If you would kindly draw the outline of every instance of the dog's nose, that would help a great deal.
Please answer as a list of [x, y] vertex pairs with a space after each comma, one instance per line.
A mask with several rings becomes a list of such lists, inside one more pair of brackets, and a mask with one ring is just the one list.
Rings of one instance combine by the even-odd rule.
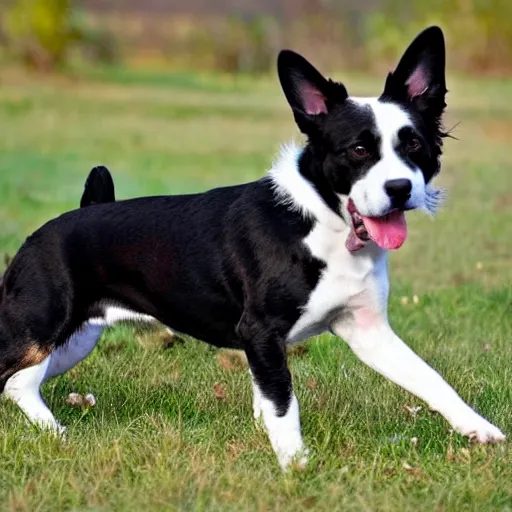
[[412, 182], [408, 179], [394, 179], [386, 181], [384, 185], [386, 192], [391, 199], [393, 206], [398, 207], [404, 205], [406, 201], [410, 198], [410, 194], [412, 189]]

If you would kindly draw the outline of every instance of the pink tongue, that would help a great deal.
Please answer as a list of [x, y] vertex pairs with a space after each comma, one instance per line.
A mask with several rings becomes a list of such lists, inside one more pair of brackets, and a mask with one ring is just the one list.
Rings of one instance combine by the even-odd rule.
[[397, 249], [402, 246], [407, 236], [407, 226], [404, 213], [403, 211], [395, 211], [383, 217], [362, 217], [364, 224], [369, 235], [374, 242], [382, 248], [388, 250], [393, 249]]

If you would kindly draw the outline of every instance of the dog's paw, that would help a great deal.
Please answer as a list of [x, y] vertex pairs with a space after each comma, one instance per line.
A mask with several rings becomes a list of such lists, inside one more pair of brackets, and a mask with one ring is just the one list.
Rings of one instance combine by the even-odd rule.
[[300, 471], [304, 470], [307, 465], [309, 458], [309, 449], [302, 447], [298, 449], [291, 449], [286, 451], [280, 450], [276, 452], [277, 458], [282, 470], [286, 472], [296, 470]]
[[47, 419], [45, 420], [41, 420], [31, 421], [27, 419], [26, 421], [28, 426], [34, 428], [39, 432], [43, 433], [47, 433], [56, 437], [64, 440], [66, 438], [67, 428], [56, 421]]
[[461, 434], [468, 437], [471, 440], [478, 443], [485, 444], [496, 443], [505, 441], [506, 436], [496, 427], [482, 417], [474, 413], [475, 414], [454, 425], [454, 429]]
[[289, 463], [283, 470], [292, 472], [296, 471], [300, 472], [305, 470], [308, 464], [310, 451], [306, 447], [293, 457]]

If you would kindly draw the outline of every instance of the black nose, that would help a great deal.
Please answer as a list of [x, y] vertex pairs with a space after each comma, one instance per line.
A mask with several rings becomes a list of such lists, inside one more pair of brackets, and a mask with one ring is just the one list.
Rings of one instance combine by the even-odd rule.
[[391, 199], [393, 206], [397, 207], [399, 206], [403, 206], [408, 199], [410, 198], [410, 194], [412, 189], [412, 182], [408, 179], [393, 179], [385, 182], [384, 187], [387, 193]]

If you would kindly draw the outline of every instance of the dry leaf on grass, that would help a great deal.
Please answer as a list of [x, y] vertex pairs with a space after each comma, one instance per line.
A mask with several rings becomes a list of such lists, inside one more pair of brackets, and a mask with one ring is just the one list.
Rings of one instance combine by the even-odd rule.
[[287, 352], [288, 356], [302, 356], [308, 353], [308, 347], [304, 344], [296, 344], [298, 345], [294, 345], [287, 347]]
[[402, 465], [406, 472], [415, 476], [419, 476], [421, 473], [421, 472], [420, 468], [414, 467], [410, 465], [406, 462], [405, 461]]
[[213, 386], [213, 390], [216, 398], [219, 399], [225, 399], [226, 397], [226, 389], [224, 384], [220, 383], [215, 383]]
[[239, 371], [247, 369], [247, 361], [245, 355], [242, 351], [230, 350], [222, 350], [217, 354], [216, 358], [218, 363], [224, 370], [231, 371]]
[[312, 378], [309, 378], [306, 382], [306, 387], [310, 389], [314, 389], [317, 388], [318, 383], [316, 379]]
[[96, 400], [93, 394], [89, 393], [85, 395], [82, 395], [78, 393], [70, 393], [66, 399], [66, 404], [73, 406], [80, 407], [85, 410], [95, 406], [96, 404]]

